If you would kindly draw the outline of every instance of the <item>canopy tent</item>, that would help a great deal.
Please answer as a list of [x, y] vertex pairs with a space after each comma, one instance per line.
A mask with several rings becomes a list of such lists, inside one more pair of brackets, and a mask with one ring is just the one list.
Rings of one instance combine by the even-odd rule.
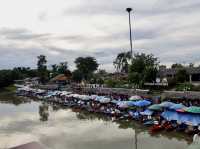
[[162, 110], [162, 106], [161, 108], [160, 104], [155, 104], [150, 106], [149, 105], [148, 109], [154, 111], [161, 111]]
[[133, 96], [132, 96], [128, 99], [131, 100], [133, 101], [134, 100], [142, 100], [142, 97], [137, 95]]
[[153, 113], [154, 112], [148, 109], [144, 110], [146, 111], [140, 112], [141, 115], [144, 115], [151, 116]]

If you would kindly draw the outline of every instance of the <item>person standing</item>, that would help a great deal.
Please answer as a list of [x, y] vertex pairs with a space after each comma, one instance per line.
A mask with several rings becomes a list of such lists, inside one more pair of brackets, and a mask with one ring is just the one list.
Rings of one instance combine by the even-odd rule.
[[200, 130], [198, 133], [193, 136], [193, 143], [198, 144], [200, 144]]

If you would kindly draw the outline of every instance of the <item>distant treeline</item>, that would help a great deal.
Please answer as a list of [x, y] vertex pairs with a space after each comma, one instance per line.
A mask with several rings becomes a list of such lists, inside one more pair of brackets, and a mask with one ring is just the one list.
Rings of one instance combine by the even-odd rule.
[[29, 77], [36, 77], [37, 75], [37, 70], [30, 69], [29, 67], [19, 67], [15, 68], [11, 70], [0, 70], [0, 88], [8, 86], [14, 83], [14, 80], [18, 80], [23, 79]]

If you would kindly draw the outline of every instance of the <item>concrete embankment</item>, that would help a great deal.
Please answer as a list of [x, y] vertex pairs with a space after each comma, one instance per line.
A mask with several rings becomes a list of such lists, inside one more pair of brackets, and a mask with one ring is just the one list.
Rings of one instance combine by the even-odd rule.
[[192, 99], [190, 100], [195, 99], [200, 99], [200, 92], [192, 91], [164, 91], [162, 94], [164, 98], [179, 98]]

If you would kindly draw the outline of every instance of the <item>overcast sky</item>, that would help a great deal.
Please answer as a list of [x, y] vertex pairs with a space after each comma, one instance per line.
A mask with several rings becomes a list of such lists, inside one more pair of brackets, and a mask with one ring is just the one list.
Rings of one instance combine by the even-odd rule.
[[200, 0], [0, 0], [0, 69], [12, 68], [18, 66], [23, 66], [36, 67], [37, 56], [41, 54], [47, 55], [48, 65], [64, 61], [68, 61], [71, 69], [74, 69], [74, 58], [81, 56], [92, 56], [96, 57], [101, 67], [109, 71], [114, 70], [112, 63], [118, 52], [130, 50], [129, 43], [128, 15], [124, 8], [131, 7], [135, 10], [132, 16], [132, 22], [134, 42], [134, 52], [139, 52], [152, 53], [159, 58], [160, 62], [168, 65], [175, 62], [184, 63], [200, 63]]

